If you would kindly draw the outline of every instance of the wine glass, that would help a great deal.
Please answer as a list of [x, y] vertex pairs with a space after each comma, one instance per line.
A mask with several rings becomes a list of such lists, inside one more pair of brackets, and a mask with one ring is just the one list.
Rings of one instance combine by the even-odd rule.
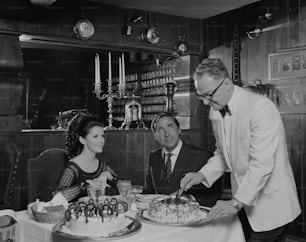
[[124, 201], [127, 201], [127, 199], [131, 191], [131, 181], [129, 180], [119, 180], [117, 184], [118, 189], [119, 193], [122, 197]]
[[136, 201], [137, 194], [140, 194], [143, 190], [143, 186], [139, 185], [132, 185], [131, 188], [131, 193], [133, 196], [132, 204], [131, 206], [131, 210], [137, 210]]
[[140, 194], [143, 190], [143, 186], [139, 185], [132, 185], [131, 188], [131, 194], [133, 194], [135, 199], [136, 199], [137, 194]]
[[96, 185], [94, 186], [88, 186], [87, 189], [87, 193], [90, 198], [92, 198], [95, 204], [98, 205], [99, 200], [104, 194], [104, 188], [103, 190], [102, 186]]

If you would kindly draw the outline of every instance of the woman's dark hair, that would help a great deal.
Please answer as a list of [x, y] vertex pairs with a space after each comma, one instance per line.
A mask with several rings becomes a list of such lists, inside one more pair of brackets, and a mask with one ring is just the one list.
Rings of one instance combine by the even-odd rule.
[[83, 148], [83, 144], [80, 143], [79, 138], [80, 136], [85, 138], [91, 128], [94, 127], [98, 126], [103, 128], [104, 127], [103, 123], [98, 120], [96, 116], [81, 113], [77, 115], [71, 120], [71, 121], [68, 126], [68, 130], [65, 143], [68, 154], [69, 159], [70, 159], [80, 154]]

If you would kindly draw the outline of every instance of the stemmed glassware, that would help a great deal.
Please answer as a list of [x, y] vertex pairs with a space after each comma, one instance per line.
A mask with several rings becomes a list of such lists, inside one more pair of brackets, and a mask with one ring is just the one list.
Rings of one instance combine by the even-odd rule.
[[131, 210], [137, 210], [136, 202], [137, 194], [138, 194], [142, 193], [143, 189], [143, 186], [139, 185], [132, 185], [131, 188], [131, 193], [133, 196], [131, 206]]
[[87, 193], [90, 198], [92, 198], [95, 204], [98, 205], [99, 201], [99, 200], [104, 194], [104, 188], [103, 190], [102, 186], [97, 185], [95, 186], [88, 186], [87, 189]]
[[119, 193], [122, 197], [125, 202], [127, 202], [129, 194], [130, 194], [132, 185], [131, 186], [131, 181], [129, 180], [119, 180], [117, 184], [117, 186]]

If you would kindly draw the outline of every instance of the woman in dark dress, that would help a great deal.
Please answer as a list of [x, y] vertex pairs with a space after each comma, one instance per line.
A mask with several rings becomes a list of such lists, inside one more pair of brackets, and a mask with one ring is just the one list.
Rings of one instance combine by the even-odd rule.
[[118, 194], [117, 191], [115, 182], [118, 178], [109, 165], [100, 159], [97, 158], [97, 153], [101, 153], [105, 142], [104, 133], [104, 127], [102, 123], [97, 120], [94, 116], [86, 114], [79, 114], [73, 118], [68, 128], [68, 133], [66, 139], [66, 149], [68, 152], [69, 162], [62, 174], [56, 189], [55, 193], [59, 192], [70, 202], [78, 200], [80, 197], [87, 196], [87, 192], [86, 188], [88, 184], [86, 181], [89, 180], [107, 179], [108, 186], [105, 191], [106, 195], [111, 195]]

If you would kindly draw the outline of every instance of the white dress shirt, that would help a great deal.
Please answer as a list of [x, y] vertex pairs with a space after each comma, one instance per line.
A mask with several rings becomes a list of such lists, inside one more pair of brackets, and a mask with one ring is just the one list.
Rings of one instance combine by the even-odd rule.
[[162, 157], [164, 157], [165, 165], [166, 163], [167, 157], [168, 153], [170, 153], [173, 155], [170, 157], [171, 163], [171, 171], [172, 173], [175, 166], [178, 156], [182, 146], [182, 142], [181, 139], [180, 139], [176, 147], [170, 152], [168, 152], [163, 146], [162, 151]]

